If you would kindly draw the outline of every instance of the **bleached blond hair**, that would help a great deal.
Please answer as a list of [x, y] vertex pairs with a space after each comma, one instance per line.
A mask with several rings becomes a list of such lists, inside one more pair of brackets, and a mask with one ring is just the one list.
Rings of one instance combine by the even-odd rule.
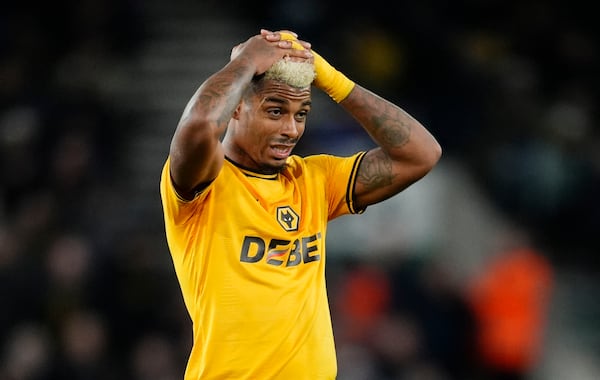
[[265, 73], [265, 79], [269, 79], [279, 81], [287, 84], [293, 87], [300, 88], [305, 88], [310, 86], [316, 76], [313, 64], [305, 61], [295, 61], [288, 58], [283, 58], [271, 66]]

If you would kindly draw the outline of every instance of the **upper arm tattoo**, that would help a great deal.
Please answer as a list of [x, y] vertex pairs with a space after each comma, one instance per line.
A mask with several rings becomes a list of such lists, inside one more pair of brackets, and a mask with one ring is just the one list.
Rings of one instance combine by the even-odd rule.
[[364, 185], [367, 190], [370, 190], [392, 184], [393, 173], [392, 170], [392, 164], [390, 159], [386, 154], [381, 151], [373, 151], [372, 154], [367, 153], [360, 165], [357, 175], [357, 181]]

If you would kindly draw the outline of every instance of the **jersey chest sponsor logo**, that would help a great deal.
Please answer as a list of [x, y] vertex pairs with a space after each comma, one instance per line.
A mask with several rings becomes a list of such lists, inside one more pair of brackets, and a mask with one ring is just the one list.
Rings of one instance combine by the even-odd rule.
[[256, 236], [245, 236], [240, 255], [240, 262], [249, 263], [257, 263], [264, 260], [269, 265], [290, 267], [299, 265], [303, 263], [306, 264], [321, 260], [320, 248], [321, 244], [321, 232], [314, 235], [297, 239], [293, 241], [281, 239], [271, 239], [267, 241], [260, 237]]

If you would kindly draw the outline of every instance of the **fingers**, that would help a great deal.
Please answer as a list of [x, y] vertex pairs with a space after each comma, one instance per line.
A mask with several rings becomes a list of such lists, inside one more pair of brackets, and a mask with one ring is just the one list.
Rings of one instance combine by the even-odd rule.
[[299, 49], [300, 45], [295, 45], [290, 41], [280, 41], [280, 47], [286, 49], [286, 56], [299, 58], [306, 59], [312, 59], [313, 57], [312, 52], [304, 48], [300, 48]]
[[295, 48], [300, 49], [298, 48], [310, 49], [311, 45], [309, 42], [298, 39], [298, 34], [294, 32], [287, 30], [282, 30], [275, 32], [270, 31], [265, 29], [261, 29], [261, 35], [269, 41], [276, 42], [278, 41], [283, 43], [279, 46], [286, 47], [290, 46], [285, 41], [291, 41]]
[[261, 29], [260, 33], [267, 41], [276, 42], [278, 47], [291, 50], [285, 55], [306, 59], [312, 59], [312, 54], [309, 50], [311, 49], [311, 45], [308, 41], [299, 40], [297, 33], [287, 30], [282, 30], [275, 32], [265, 29]]
[[287, 30], [281, 30], [277, 32], [275, 32], [265, 29], [261, 29], [260, 34], [264, 36], [271, 35], [273, 36], [279, 33], [280, 34], [282, 33], [291, 35], [294, 37], [292, 38], [297, 38], [299, 36], [295, 32]]
[[293, 32], [285, 30], [275, 32], [265, 29], [261, 29], [260, 34], [249, 38], [248, 40], [233, 47], [230, 56], [231, 61], [237, 59], [240, 55], [244, 55], [257, 65], [257, 75], [268, 69], [274, 62], [282, 58], [313, 63], [313, 55], [310, 49], [310, 43], [303, 41], [297, 39], [297, 34]]

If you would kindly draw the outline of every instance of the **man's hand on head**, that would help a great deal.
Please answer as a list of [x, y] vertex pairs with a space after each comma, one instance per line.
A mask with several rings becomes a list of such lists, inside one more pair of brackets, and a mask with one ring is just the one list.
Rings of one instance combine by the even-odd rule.
[[330, 65], [325, 59], [311, 49], [311, 44], [305, 41], [299, 40], [297, 33], [287, 30], [281, 30], [277, 32], [272, 32], [262, 28], [261, 33], [268, 40], [281, 43], [289, 41], [291, 43], [292, 51], [301, 51], [310, 50], [312, 54], [308, 62], [314, 63], [316, 74], [315, 85], [323, 90], [334, 99], [338, 103], [345, 99], [354, 87], [355, 83], [349, 79], [343, 74]]
[[306, 41], [298, 39], [298, 35], [294, 32], [288, 30], [284, 30], [273, 32], [263, 29], [262, 28], [261, 33], [268, 41], [278, 42], [280, 47], [291, 48], [294, 54], [290, 54], [286, 57], [299, 61], [306, 61], [312, 63], [313, 61], [311, 51], [310, 53], [311, 44]]
[[232, 49], [231, 56], [231, 61], [235, 60], [241, 57], [248, 63], [256, 67], [256, 75], [262, 74], [277, 61], [283, 58], [297, 61], [312, 62], [312, 54], [310, 50], [310, 43], [303, 41], [297, 39], [295, 33], [287, 31], [277, 32], [272, 32], [262, 29], [261, 34], [251, 37], [246, 41], [237, 45]]

